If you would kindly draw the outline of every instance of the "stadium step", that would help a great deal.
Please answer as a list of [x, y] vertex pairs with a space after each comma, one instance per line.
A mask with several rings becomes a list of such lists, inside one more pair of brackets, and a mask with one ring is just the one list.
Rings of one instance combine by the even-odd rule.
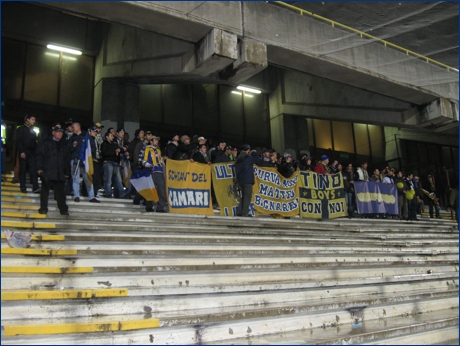
[[89, 203], [86, 197], [78, 203], [68, 196], [69, 216], [60, 216], [51, 192], [48, 213], [45, 219], [33, 219], [29, 216], [38, 213], [39, 195], [29, 192], [24, 195], [2, 182], [2, 203], [2, 229], [33, 234], [26, 248], [11, 248], [2, 235], [2, 344], [298, 344], [357, 344], [440, 343], [458, 340], [458, 225], [449, 220], [424, 218], [417, 222], [371, 219], [339, 219], [319, 221], [298, 218], [274, 219], [264, 215], [254, 218], [182, 215], [148, 213], [128, 200], [101, 198], [101, 204]]

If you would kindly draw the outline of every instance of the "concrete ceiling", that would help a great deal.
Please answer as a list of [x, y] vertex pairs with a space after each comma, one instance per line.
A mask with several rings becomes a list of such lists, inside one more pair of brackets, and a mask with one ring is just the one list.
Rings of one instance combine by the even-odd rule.
[[407, 2], [295, 2], [290, 4], [305, 10], [364, 32], [425, 56], [449, 66], [458, 69], [459, 49], [458, 51], [459, 11], [458, 2]]

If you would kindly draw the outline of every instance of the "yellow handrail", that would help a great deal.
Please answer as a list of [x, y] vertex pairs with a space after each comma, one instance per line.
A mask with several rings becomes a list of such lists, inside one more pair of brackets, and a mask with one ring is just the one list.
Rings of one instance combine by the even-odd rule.
[[287, 7], [299, 12], [301, 15], [306, 14], [329, 23], [334, 27], [339, 27], [343, 28], [360, 35], [360, 37], [364, 37], [372, 39], [383, 43], [385, 47], [389, 46], [402, 51], [406, 53], [406, 56], [410, 54], [416, 57], [424, 60], [428, 63], [430, 62], [445, 68], [449, 71], [459, 72], [459, 70], [427, 57], [399, 46], [387, 41], [383, 40], [371, 35], [356, 29], [350, 27], [340, 23], [321, 16], [297, 7], [289, 4], [282, 1], [273, 1], [276, 3]]

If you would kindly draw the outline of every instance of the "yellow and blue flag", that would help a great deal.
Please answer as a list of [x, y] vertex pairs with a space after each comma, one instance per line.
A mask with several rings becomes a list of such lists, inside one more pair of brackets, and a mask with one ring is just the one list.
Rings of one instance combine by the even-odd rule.
[[87, 132], [84, 140], [80, 154], [80, 161], [82, 166], [84, 166], [84, 170], [88, 177], [87, 179], [88, 181], [88, 185], [92, 187], [92, 176], [94, 173], [93, 162], [91, 150], [90, 136]]
[[151, 171], [150, 167], [145, 169], [133, 171], [131, 177], [130, 181], [132, 185], [139, 193], [143, 197], [148, 201], [158, 202], [159, 200], [158, 194], [152, 179], [151, 175]]

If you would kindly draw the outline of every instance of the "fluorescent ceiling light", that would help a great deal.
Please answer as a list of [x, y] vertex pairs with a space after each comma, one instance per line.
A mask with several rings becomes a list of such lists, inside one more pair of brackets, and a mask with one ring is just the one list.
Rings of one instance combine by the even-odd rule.
[[260, 90], [255, 89], [242, 86], [238, 86], [237, 89], [242, 90], [253, 93], [258, 94], [262, 93], [261, 92]]
[[73, 49], [63, 47], [50, 44], [48, 44], [47, 47], [49, 49], [55, 50], [63, 52], [65, 52], [77, 55], [81, 55], [82, 53], [81, 51]]
[[231, 91], [231, 93], [239, 95], [242, 95], [242, 92], [235, 91]]
[[[60, 57], [60, 55], [56, 53], [45, 52], [45, 55], [58, 58]], [[77, 60], [77, 58], [64, 55], [63, 54], [63, 59], [65, 59], [75, 61]]]
[[250, 94], [245, 93], [246, 94], [243, 96], [247, 97], [252, 98], [255, 96]]

